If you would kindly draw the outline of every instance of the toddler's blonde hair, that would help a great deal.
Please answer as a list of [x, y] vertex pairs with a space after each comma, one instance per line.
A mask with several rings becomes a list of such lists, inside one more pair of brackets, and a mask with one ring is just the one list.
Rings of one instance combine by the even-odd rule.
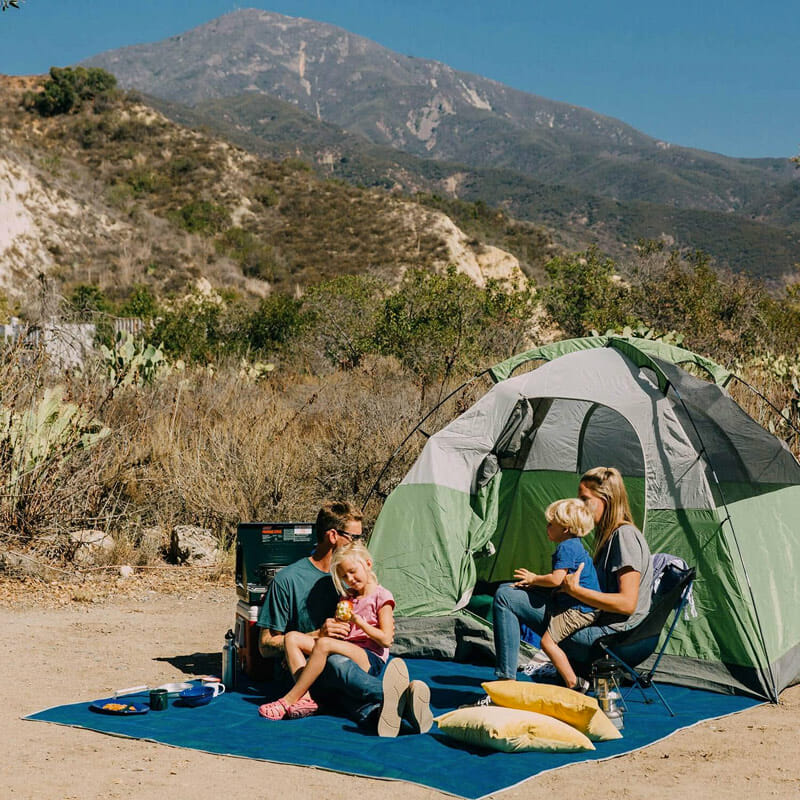
[[581, 500], [574, 498], [568, 498], [553, 502], [545, 509], [545, 517], [548, 523], [554, 522], [569, 530], [572, 535], [579, 538], [585, 537], [594, 527], [594, 520], [588, 508]]
[[343, 596], [348, 594], [348, 589], [342, 581], [338, 573], [338, 567], [346, 560], [351, 560], [360, 561], [365, 567], [369, 576], [377, 582], [377, 578], [371, 567], [372, 558], [368, 550], [364, 544], [358, 541], [354, 541], [335, 549], [332, 556], [330, 568], [332, 580], [337, 591]]

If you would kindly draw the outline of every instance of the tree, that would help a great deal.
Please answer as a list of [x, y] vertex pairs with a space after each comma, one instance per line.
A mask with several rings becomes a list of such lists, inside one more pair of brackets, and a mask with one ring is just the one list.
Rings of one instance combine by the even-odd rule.
[[51, 67], [49, 73], [50, 77], [45, 81], [41, 93], [28, 92], [25, 96], [26, 106], [34, 109], [43, 116], [54, 116], [71, 112], [80, 108], [84, 102], [110, 94], [116, 87], [116, 77], [100, 68], [65, 68]]
[[208, 364], [213, 363], [229, 341], [225, 315], [225, 307], [222, 300], [196, 293], [173, 304], [172, 308], [164, 309], [158, 319], [148, 341], [163, 343], [163, 350], [173, 359], [182, 359], [190, 363]]
[[131, 294], [122, 306], [120, 310], [120, 314], [125, 317], [134, 317], [144, 320], [151, 320], [158, 314], [158, 303], [149, 288], [143, 285], [136, 285]]
[[360, 275], [343, 275], [322, 283], [310, 289], [303, 301], [302, 308], [308, 328], [306, 343], [316, 352], [324, 354], [327, 361], [338, 368], [351, 369], [357, 367], [366, 355], [377, 350], [375, 337], [376, 321], [383, 295], [384, 287], [380, 282], [370, 276]]
[[484, 290], [451, 265], [443, 275], [420, 269], [407, 271], [397, 291], [385, 300], [376, 333], [382, 353], [394, 356], [418, 377], [424, 395], [426, 386], [438, 380], [441, 391], [451, 376], [475, 372], [495, 356], [507, 357], [515, 350], [526, 330], [533, 311], [532, 293], [528, 290], [513, 291], [492, 282]]
[[246, 324], [247, 343], [256, 353], [272, 353], [297, 337], [302, 330], [304, 321], [301, 311], [302, 302], [285, 294], [274, 293], [261, 300], [257, 309], [248, 318]]
[[95, 339], [107, 345], [113, 341], [114, 335], [112, 316], [113, 309], [112, 305], [101, 288], [95, 285], [87, 284], [79, 284], [73, 288], [69, 296], [68, 301], [79, 321], [95, 324]]
[[576, 337], [587, 335], [593, 330], [604, 331], [610, 328], [621, 327], [631, 321], [628, 312], [628, 289], [615, 274], [616, 264], [610, 259], [601, 257], [598, 250], [593, 247], [583, 253], [553, 259], [544, 266], [551, 283], [540, 292], [543, 303], [551, 319], [569, 336]]

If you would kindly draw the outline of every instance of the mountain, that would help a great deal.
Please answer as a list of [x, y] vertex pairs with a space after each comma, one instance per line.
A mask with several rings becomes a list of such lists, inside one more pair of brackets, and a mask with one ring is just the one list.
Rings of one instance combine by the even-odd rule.
[[[157, 43], [133, 46], [99, 55], [85, 62], [113, 71], [123, 85], [190, 106], [249, 93], [283, 99], [321, 121], [332, 123], [377, 145], [389, 146], [421, 157], [517, 172], [545, 183], [564, 185], [621, 202], [642, 201], [673, 207], [739, 213], [768, 222], [777, 216], [778, 225], [787, 224], [780, 211], [787, 202], [800, 212], [800, 180], [788, 159], [736, 159], [673, 145], [645, 135], [621, 121], [587, 110], [522, 92], [483, 77], [454, 70], [443, 63], [397, 54], [371, 41], [327, 24], [252, 9], [232, 12], [205, 25]], [[788, 221], [800, 227], [800, 214]]]
[[780, 285], [800, 264], [800, 174], [787, 159], [737, 159], [679, 147], [650, 138], [622, 122], [586, 110], [531, 95], [435, 62], [403, 56], [331, 25], [255, 10], [241, 10], [161, 42], [107, 52], [84, 62], [114, 71], [123, 86], [140, 89], [172, 119], [207, 128], [261, 156], [305, 158], [322, 174], [360, 184], [434, 196], [487, 204], [521, 220], [548, 227], [559, 244], [577, 250], [593, 244], [621, 259], [638, 239], [660, 238], [681, 247], [708, 251], [719, 263]]

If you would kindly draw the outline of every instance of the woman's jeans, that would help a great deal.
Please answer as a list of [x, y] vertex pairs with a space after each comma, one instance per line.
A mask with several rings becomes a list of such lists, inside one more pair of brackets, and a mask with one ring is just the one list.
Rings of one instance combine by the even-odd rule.
[[[493, 605], [493, 625], [496, 654], [495, 674], [500, 679], [516, 679], [520, 645], [520, 624], [524, 623], [541, 636], [547, 629], [547, 602], [551, 592], [545, 590], [516, 588], [511, 582], [500, 586], [495, 595]], [[588, 663], [591, 646], [598, 638], [614, 631], [606, 626], [590, 626], [576, 632], [559, 644], [573, 665]]]

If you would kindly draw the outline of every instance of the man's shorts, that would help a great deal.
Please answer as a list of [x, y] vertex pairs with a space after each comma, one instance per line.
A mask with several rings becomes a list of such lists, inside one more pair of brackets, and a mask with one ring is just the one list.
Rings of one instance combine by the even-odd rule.
[[591, 626], [599, 616], [599, 611], [595, 610], [589, 611], [583, 611], [576, 607], [571, 607], [552, 614], [548, 622], [547, 630], [554, 642], [558, 643], [576, 631]]

